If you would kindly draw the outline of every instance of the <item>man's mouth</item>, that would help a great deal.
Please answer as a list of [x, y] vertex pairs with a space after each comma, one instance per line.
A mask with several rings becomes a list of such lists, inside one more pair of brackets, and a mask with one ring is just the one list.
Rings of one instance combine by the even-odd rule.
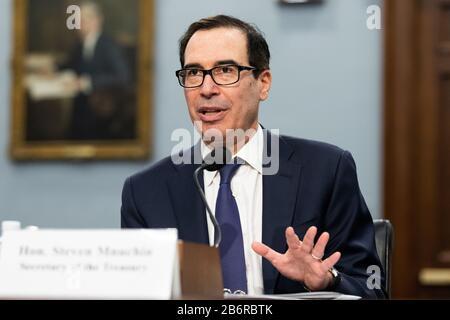
[[227, 109], [219, 107], [200, 107], [198, 110], [199, 116], [201, 121], [204, 122], [212, 122], [219, 121], [223, 119], [227, 110]]

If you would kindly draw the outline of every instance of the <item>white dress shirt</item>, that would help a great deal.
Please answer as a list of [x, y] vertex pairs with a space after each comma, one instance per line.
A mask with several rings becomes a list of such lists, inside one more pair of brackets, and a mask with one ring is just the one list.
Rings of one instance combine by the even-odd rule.
[[[263, 189], [262, 168], [263, 142], [263, 135], [262, 128], [258, 125], [257, 131], [243, 147], [233, 157], [238, 157], [246, 162], [241, 165], [231, 180], [231, 189], [239, 210], [243, 239], [246, 268], [248, 294], [264, 294], [262, 267], [262, 258], [253, 251], [251, 244], [255, 241], [261, 242], [262, 236], [262, 193]], [[204, 178], [205, 196], [214, 215], [216, 202], [220, 181], [220, 175], [218, 171], [211, 172], [204, 170]], [[211, 246], [214, 241], [214, 227], [206, 212], [208, 225], [208, 232]], [[205, 158], [211, 150], [202, 140], [201, 145], [202, 158]]]
[[[87, 35], [82, 44], [83, 44], [82, 49], [83, 47], [83, 58], [88, 61], [92, 60], [94, 56], [96, 46], [100, 36], [100, 32], [95, 32], [88, 35]], [[80, 78], [81, 82], [81, 86], [80, 91], [81, 91], [86, 94], [87, 94], [91, 93], [92, 89], [92, 79], [89, 75], [85, 74], [83, 74]]]
[[95, 52], [95, 48], [97, 44], [99, 38], [101, 33], [95, 32], [87, 35], [83, 41], [83, 58], [86, 60], [91, 60], [93, 57]]

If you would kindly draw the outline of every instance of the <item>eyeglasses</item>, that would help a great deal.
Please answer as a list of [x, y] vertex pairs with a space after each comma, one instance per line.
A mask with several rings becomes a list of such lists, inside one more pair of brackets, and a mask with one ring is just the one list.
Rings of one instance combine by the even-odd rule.
[[230, 85], [236, 83], [240, 80], [240, 75], [241, 71], [246, 70], [258, 70], [254, 67], [235, 65], [221, 65], [208, 70], [201, 69], [197, 68], [186, 68], [176, 71], [176, 75], [178, 79], [180, 85], [185, 88], [194, 88], [202, 86], [205, 78], [205, 76], [209, 74], [214, 82], [219, 85]]

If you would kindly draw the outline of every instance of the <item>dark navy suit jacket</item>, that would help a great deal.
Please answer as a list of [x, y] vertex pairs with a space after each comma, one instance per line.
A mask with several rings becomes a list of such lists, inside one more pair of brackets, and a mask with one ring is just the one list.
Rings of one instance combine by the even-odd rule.
[[[367, 298], [385, 298], [384, 289], [370, 289], [366, 282], [371, 273], [367, 273], [368, 266], [377, 265], [382, 269], [375, 247], [373, 222], [358, 185], [355, 163], [350, 153], [329, 144], [284, 136], [279, 136], [279, 170], [276, 175], [263, 175], [263, 211], [262, 242], [281, 253], [287, 250], [285, 229], [292, 225], [301, 240], [309, 226], [317, 226], [320, 234], [326, 231], [330, 233], [330, 239], [325, 252], [325, 258], [337, 250], [343, 255], [335, 267], [341, 273], [342, 279], [335, 291]], [[205, 208], [194, 185], [193, 174], [198, 165], [188, 164], [175, 165], [169, 156], [149, 168], [128, 178], [125, 182], [122, 195], [121, 222], [123, 228], [177, 228], [181, 240], [209, 244]], [[264, 289], [266, 293], [289, 293], [306, 291], [301, 283], [290, 280], [281, 275], [267, 260], [263, 259]], [[266, 154], [270, 155], [271, 141], [272, 134], [268, 133]], [[189, 151], [198, 153], [198, 146]], [[380, 276], [383, 284], [384, 274], [383, 270]]]

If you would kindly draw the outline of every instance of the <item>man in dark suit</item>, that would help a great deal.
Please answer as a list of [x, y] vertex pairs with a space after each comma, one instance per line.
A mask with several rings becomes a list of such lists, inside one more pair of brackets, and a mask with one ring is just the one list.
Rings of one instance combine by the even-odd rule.
[[[289, 293], [306, 291], [334, 291], [369, 298], [385, 298], [384, 288], [369, 283], [368, 267], [379, 269], [379, 284], [385, 276], [376, 252], [372, 219], [359, 189], [354, 161], [349, 153], [334, 146], [319, 142], [275, 135], [261, 126], [258, 121], [259, 104], [268, 97], [272, 79], [269, 67], [270, 53], [265, 39], [254, 27], [240, 20], [227, 16], [217, 16], [201, 20], [191, 25], [180, 41], [180, 60], [182, 69], [176, 72], [179, 82], [183, 87], [191, 119], [202, 136], [201, 141], [178, 157], [168, 157], [147, 169], [128, 178], [124, 185], [122, 197], [121, 222], [123, 228], [177, 228], [181, 240], [211, 244], [214, 234], [201, 199], [196, 190], [192, 176], [199, 163], [214, 147], [226, 145], [240, 164], [229, 164], [214, 172], [205, 171], [200, 180], [210, 207], [214, 209], [223, 236], [220, 248], [224, 286], [233, 292], [260, 293]], [[238, 130], [245, 131], [245, 135], [228, 135]]]
[[76, 80], [66, 84], [78, 93], [75, 98], [69, 131], [69, 139], [82, 140], [109, 139], [113, 138], [107, 128], [112, 119], [103, 112], [97, 112], [97, 110], [103, 111], [108, 109], [110, 115], [114, 112], [105, 105], [109, 102], [102, 103], [102, 99], [96, 99], [97, 96], [107, 96], [112, 97], [114, 101], [118, 101], [124, 93], [130, 77], [127, 63], [118, 45], [108, 36], [103, 31], [103, 15], [99, 6], [94, 2], [84, 2], [81, 6], [81, 18], [80, 41], [71, 52], [67, 62], [58, 68], [63, 69], [71, 69], [77, 76]]

